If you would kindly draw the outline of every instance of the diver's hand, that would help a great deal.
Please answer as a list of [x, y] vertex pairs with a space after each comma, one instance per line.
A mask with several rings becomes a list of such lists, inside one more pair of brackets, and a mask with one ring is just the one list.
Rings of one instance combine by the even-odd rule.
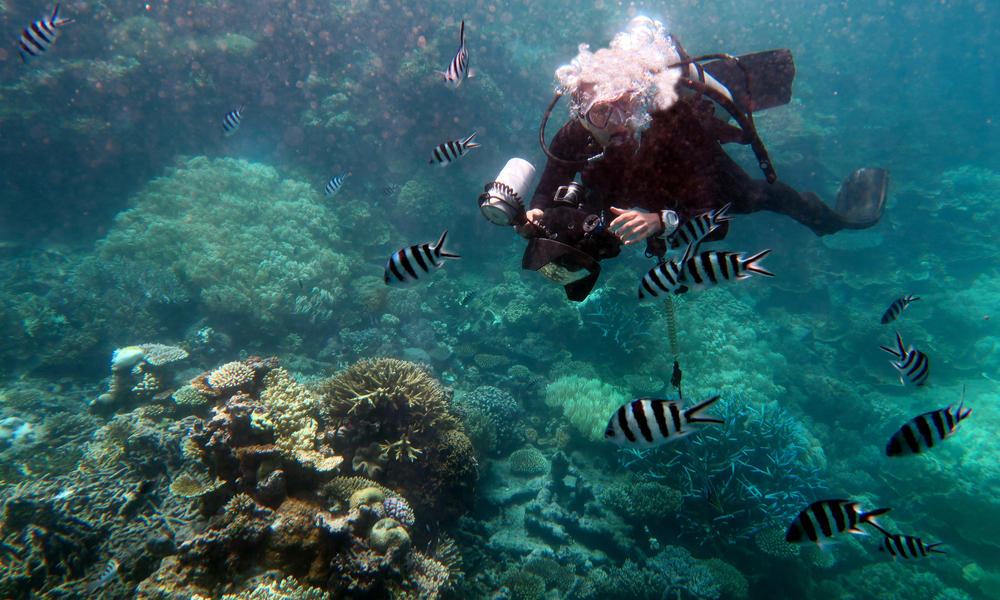
[[648, 213], [635, 210], [626, 210], [611, 206], [610, 210], [617, 216], [610, 224], [611, 230], [627, 245], [635, 245], [648, 237], [660, 233], [662, 226], [659, 213]]
[[517, 234], [527, 239], [533, 238], [538, 236], [542, 230], [538, 221], [543, 214], [542, 209], [533, 209], [526, 212], [526, 222], [522, 225], [517, 225], [514, 229]]

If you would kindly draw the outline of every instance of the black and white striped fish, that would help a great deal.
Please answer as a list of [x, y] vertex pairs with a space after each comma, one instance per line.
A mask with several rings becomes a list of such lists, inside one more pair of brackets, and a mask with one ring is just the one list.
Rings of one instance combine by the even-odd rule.
[[605, 439], [622, 447], [644, 449], [652, 448], [681, 439], [699, 430], [694, 424], [707, 423], [721, 424], [725, 421], [699, 415], [720, 399], [720, 396], [715, 396], [689, 409], [683, 409], [683, 401], [656, 399], [637, 399], [628, 404], [621, 406], [611, 417], [605, 431]]
[[963, 392], [963, 401], [953, 413], [951, 404], [947, 407], [919, 415], [906, 423], [894, 434], [886, 445], [885, 450], [886, 456], [895, 457], [917, 454], [934, 447], [953, 435], [961, 421], [969, 417], [973, 409], [963, 409], [964, 397]]
[[388, 180], [386, 180], [386, 185], [380, 192], [382, 196], [387, 198], [395, 195], [399, 188], [398, 184], [395, 183]]
[[681, 267], [688, 259], [694, 247], [694, 244], [688, 246], [680, 261], [671, 260], [658, 265], [646, 273], [640, 282], [638, 296], [640, 300], [650, 297], [657, 297], [663, 294], [676, 294], [688, 292], [688, 288], [685, 284]]
[[242, 120], [245, 102], [240, 105], [240, 107], [226, 114], [223, 119], [222, 126], [223, 132], [225, 136], [233, 135], [239, 127]]
[[863, 524], [870, 524], [877, 527], [873, 519], [892, 510], [886, 508], [860, 513], [856, 510], [859, 503], [841, 499], [817, 501], [811, 504], [795, 518], [786, 533], [786, 541], [791, 544], [804, 544], [812, 542], [822, 546], [828, 543], [839, 534], [847, 533], [866, 535], [868, 534], [857, 526]]
[[890, 534], [883, 530], [883, 538], [878, 549], [891, 555], [894, 561], [899, 558], [906, 559], [911, 559], [927, 557], [933, 553], [942, 554], [947, 554], [944, 550], [936, 549], [944, 543], [925, 544], [920, 538], [911, 536], [898, 534]]
[[108, 562], [99, 578], [87, 585], [87, 593], [89, 594], [110, 582], [117, 574], [120, 566], [118, 561], [112, 557]]
[[897, 347], [894, 349], [880, 345], [880, 348], [898, 358], [898, 362], [890, 361], [899, 372], [901, 383], [905, 385], [924, 386], [929, 375], [929, 359], [925, 354], [911, 347], [905, 348], [898, 332], [896, 332]]
[[675, 293], [684, 293], [689, 290], [698, 291], [717, 285], [726, 281], [741, 280], [749, 278], [753, 272], [774, 278], [774, 274], [754, 264], [768, 254], [772, 250], [768, 249], [746, 259], [743, 258], [743, 254], [723, 251], [707, 251], [694, 255], [680, 263], [681, 269], [681, 275], [685, 283], [682, 287], [687, 289], [678, 288]]
[[345, 180], [350, 174], [346, 171], [332, 178], [328, 181], [325, 187], [325, 195], [329, 197], [335, 196], [341, 189]]
[[881, 324], [886, 324], [897, 319], [900, 314], [910, 303], [921, 299], [922, 298], [912, 294], [899, 298], [893, 302], [883, 315], [881, 319]]
[[466, 48], [464, 32], [464, 20], [461, 25], [460, 34], [460, 45], [458, 50], [449, 65], [446, 71], [435, 71], [444, 76], [446, 86], [452, 89], [458, 88], [469, 73], [469, 55]]
[[31, 23], [23, 30], [19, 42], [22, 61], [27, 63], [28, 56], [36, 56], [48, 50], [55, 42], [59, 34], [57, 27], [75, 22], [73, 19], [59, 18], [60, 5], [57, 3], [50, 17], [44, 17]]
[[407, 247], [398, 251], [391, 256], [385, 265], [384, 282], [388, 285], [396, 287], [407, 287], [420, 283], [420, 278], [427, 276], [445, 264], [443, 258], [457, 259], [461, 256], [443, 250], [443, 244], [447, 235], [447, 229], [433, 247], [426, 243]]
[[701, 241], [722, 224], [731, 218], [726, 213], [732, 204], [727, 204], [721, 208], [710, 213], [706, 213], [684, 222], [674, 233], [669, 236], [670, 247], [674, 249], [694, 244], [696, 253]]
[[465, 154], [469, 149], [473, 148], [480, 147], [480, 144], [471, 142], [477, 133], [474, 133], [464, 140], [455, 140], [443, 143], [434, 148], [429, 164], [438, 164], [443, 167], [447, 166], [457, 159]]

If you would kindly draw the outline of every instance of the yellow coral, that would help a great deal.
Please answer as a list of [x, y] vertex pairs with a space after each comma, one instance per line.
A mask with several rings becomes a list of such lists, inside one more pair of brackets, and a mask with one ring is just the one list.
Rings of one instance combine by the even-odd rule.
[[605, 427], [613, 412], [629, 400], [613, 387], [598, 380], [593, 380], [573, 375], [560, 378], [546, 388], [546, 404], [550, 406], [562, 406], [564, 414], [569, 420], [585, 436], [594, 441], [602, 441]]
[[385, 493], [380, 487], [370, 486], [352, 493], [349, 500], [349, 507], [352, 509], [362, 505], [370, 505], [384, 501], [386, 497]]
[[260, 400], [268, 409], [266, 416], [255, 412], [252, 422], [256, 427], [274, 430], [277, 445], [284, 456], [297, 460], [301, 463], [319, 470], [331, 470], [341, 463], [343, 458], [320, 453], [317, 440], [319, 425], [317, 418], [321, 402], [319, 398], [293, 379], [284, 368], [274, 368], [263, 379], [264, 388], [260, 395]]

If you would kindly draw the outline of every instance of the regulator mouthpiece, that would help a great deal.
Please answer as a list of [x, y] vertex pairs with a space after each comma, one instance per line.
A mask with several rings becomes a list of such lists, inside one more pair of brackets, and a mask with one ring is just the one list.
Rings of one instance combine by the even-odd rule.
[[495, 181], [488, 183], [478, 200], [481, 212], [487, 220], [497, 225], [508, 226], [514, 225], [517, 218], [524, 213], [523, 200], [534, 181], [535, 175], [535, 168], [524, 159], [512, 158], [499, 173]]

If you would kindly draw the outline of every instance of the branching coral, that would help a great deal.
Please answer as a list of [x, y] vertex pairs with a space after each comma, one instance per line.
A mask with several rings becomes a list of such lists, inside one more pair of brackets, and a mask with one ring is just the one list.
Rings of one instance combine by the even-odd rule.
[[756, 404], [739, 395], [725, 396], [713, 408], [714, 415], [725, 423], [702, 428], [699, 434], [689, 437], [689, 444], [662, 447], [646, 453], [624, 450], [620, 451], [622, 464], [649, 477], [677, 486], [689, 498], [698, 498], [699, 502], [688, 502], [680, 518], [682, 528], [702, 543], [730, 543], [753, 536], [759, 531], [788, 523], [800, 507], [809, 504], [827, 486], [821, 475], [826, 458], [805, 429], [795, 418], [775, 404]]

